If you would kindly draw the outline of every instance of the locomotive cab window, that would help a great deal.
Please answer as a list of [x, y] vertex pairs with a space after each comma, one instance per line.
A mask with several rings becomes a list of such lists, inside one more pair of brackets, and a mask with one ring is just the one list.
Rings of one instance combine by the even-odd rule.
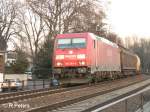
[[84, 48], [86, 46], [86, 42], [85, 38], [73, 38], [72, 41], [73, 48], [74, 47]]
[[57, 43], [57, 45], [58, 43], [57, 48], [85, 48], [86, 46], [86, 39], [84, 38], [67, 38], [63, 39], [58, 39]]
[[69, 48], [71, 45], [71, 39], [58, 39], [57, 44], [59, 45], [56, 47], [61, 48]]

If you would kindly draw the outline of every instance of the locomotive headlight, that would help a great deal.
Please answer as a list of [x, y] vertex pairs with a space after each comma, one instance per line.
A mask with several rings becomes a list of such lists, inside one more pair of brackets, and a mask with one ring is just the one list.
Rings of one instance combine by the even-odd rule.
[[81, 65], [85, 65], [85, 63], [86, 62], [82, 61], [78, 63]]
[[64, 59], [64, 55], [56, 55], [56, 59]]
[[57, 62], [57, 66], [61, 66], [62, 64], [63, 63]]
[[85, 62], [83, 60], [82, 65], [85, 65]]
[[85, 59], [85, 54], [78, 54], [77, 57], [77, 59]]

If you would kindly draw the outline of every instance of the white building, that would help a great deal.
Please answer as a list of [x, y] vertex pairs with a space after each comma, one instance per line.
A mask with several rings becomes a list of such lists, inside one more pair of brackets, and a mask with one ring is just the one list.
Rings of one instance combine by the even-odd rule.
[[15, 51], [7, 51], [5, 55], [5, 60], [6, 66], [10, 66], [10, 65], [15, 63], [16, 61], [17, 55]]

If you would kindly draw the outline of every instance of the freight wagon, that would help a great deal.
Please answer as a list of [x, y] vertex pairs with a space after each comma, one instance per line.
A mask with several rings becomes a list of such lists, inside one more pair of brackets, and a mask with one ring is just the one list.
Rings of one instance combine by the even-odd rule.
[[79, 82], [92, 80], [95, 81], [107, 78], [114, 79], [118, 77], [122, 77], [122, 76], [137, 72], [137, 65], [138, 56], [132, 53], [125, 49], [123, 49], [115, 43], [112, 42], [102, 37], [97, 36], [92, 33], [73, 33], [69, 34], [61, 34], [57, 35], [54, 46], [53, 65], [53, 73], [55, 77], [62, 79], [62, 78], [66, 79], [66, 76], [71, 82], [74, 78], [76, 83], [78, 78]]
[[135, 74], [139, 74], [140, 68], [140, 60], [138, 56], [134, 53], [125, 48], [121, 46], [119, 46], [121, 50], [120, 54], [121, 58], [121, 68], [122, 72], [124, 75]]

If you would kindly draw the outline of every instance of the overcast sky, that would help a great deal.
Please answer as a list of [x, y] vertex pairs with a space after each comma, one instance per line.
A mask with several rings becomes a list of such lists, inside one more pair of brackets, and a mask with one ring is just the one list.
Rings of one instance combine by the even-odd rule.
[[140, 36], [146, 36], [150, 38], [150, 0], [107, 0], [111, 3], [108, 5], [108, 9], [107, 11], [108, 17], [107, 17], [109, 22], [107, 23], [111, 24], [111, 26], [112, 30], [119, 34], [121, 36], [135, 35]]

